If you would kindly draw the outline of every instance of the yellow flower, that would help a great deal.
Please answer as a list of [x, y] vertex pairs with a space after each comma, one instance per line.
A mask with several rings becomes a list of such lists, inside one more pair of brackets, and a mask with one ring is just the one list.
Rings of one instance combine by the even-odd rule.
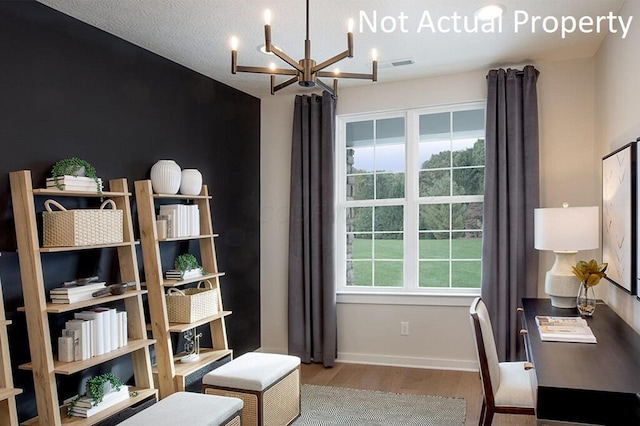
[[605, 272], [609, 264], [607, 263], [598, 264], [595, 259], [592, 259], [588, 262], [580, 261], [574, 266], [572, 266], [572, 272], [583, 284], [590, 287], [598, 284], [602, 278], [606, 276]]

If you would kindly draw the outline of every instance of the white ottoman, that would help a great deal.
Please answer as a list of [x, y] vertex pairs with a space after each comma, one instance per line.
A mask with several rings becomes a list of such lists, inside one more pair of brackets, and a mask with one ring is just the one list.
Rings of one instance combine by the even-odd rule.
[[293, 422], [300, 414], [300, 358], [295, 356], [265, 353], [249, 352], [239, 357], [206, 374], [203, 378], [203, 387], [204, 393], [224, 396], [236, 397], [243, 400], [242, 421], [242, 426], [285, 426]]
[[243, 405], [243, 400], [236, 398], [226, 397], [189, 392], [176, 392], [134, 415], [119, 424], [121, 426], [173, 426], [177, 425], [200, 426], [241, 426], [241, 412]]

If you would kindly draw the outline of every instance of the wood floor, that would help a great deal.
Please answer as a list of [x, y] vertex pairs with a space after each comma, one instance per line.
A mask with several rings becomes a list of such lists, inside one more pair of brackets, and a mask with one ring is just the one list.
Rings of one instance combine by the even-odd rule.
[[[383, 391], [399, 393], [457, 397], [465, 398], [467, 403], [466, 414], [466, 425], [478, 425], [482, 399], [482, 393], [479, 375], [475, 372], [448, 371], [413, 368], [378, 366], [341, 363], [336, 363], [335, 367], [325, 368], [319, 364], [303, 364], [301, 368], [301, 380], [303, 384], [309, 384], [352, 388]], [[534, 416], [495, 414], [493, 426], [510, 425], [534, 426], [536, 422]]]

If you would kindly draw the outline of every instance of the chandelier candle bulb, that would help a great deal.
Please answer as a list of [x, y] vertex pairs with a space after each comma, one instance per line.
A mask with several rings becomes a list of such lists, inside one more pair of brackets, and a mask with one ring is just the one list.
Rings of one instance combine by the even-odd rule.
[[271, 13], [270, 9], [266, 9], [264, 12], [264, 18], [265, 24], [266, 26], [270, 26], [271, 22]]
[[238, 41], [237, 37], [233, 36], [232, 36], [230, 40], [231, 48], [231, 70], [232, 74], [236, 74], [237, 72], [237, 55]]
[[349, 18], [348, 23], [347, 43], [348, 49], [348, 57], [351, 58], [353, 57], [353, 34], [354, 20]]

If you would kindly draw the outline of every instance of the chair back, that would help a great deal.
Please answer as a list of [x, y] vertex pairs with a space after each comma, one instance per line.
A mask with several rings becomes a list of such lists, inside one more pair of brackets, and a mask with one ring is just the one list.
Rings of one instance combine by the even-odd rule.
[[476, 346], [479, 363], [481, 379], [486, 402], [489, 407], [494, 407], [494, 393], [500, 382], [500, 374], [499, 361], [489, 314], [485, 304], [479, 296], [472, 303], [470, 309], [470, 318], [476, 341]]

